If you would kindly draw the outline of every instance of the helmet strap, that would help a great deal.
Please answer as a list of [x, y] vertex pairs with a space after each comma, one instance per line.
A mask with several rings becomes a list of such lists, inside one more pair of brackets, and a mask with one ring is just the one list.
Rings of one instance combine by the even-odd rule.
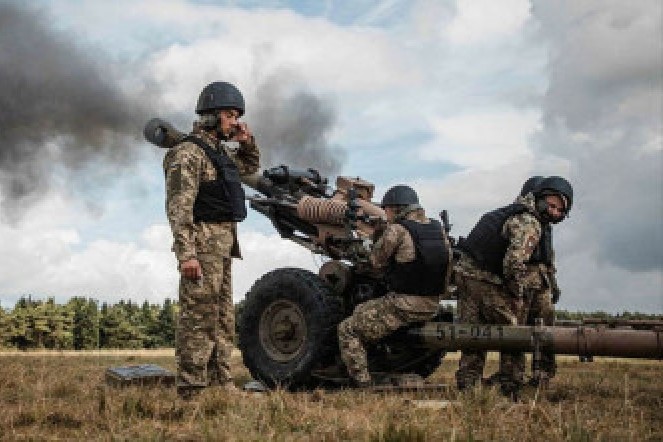
[[218, 124], [218, 116], [214, 113], [207, 113], [200, 116], [199, 121], [201, 126], [206, 129], [215, 129]]

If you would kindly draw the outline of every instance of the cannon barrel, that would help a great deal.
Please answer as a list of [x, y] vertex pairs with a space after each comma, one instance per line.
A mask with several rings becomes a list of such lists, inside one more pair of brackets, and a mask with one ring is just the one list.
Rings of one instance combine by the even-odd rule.
[[467, 350], [515, 352], [533, 352], [537, 349], [548, 349], [557, 354], [589, 356], [602, 356], [651, 359], [663, 359], [663, 329], [642, 330], [616, 329], [583, 326], [573, 327], [488, 325], [466, 324], [435, 322], [427, 322], [421, 326], [410, 329], [409, 334], [419, 337], [427, 348], [438, 348], [450, 351]]
[[155, 145], [155, 146], [168, 149], [174, 146], [182, 140], [187, 135], [184, 133], [179, 131], [166, 121], [159, 118], [153, 118], [145, 124], [143, 133], [147, 141]]

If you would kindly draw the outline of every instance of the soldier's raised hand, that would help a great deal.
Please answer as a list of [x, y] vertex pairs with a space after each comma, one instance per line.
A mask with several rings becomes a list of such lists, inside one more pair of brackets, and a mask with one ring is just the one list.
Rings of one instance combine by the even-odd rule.
[[202, 276], [202, 270], [200, 264], [198, 260], [194, 258], [186, 261], [182, 262], [180, 266], [180, 271], [183, 277], [193, 280], [199, 280]]
[[234, 134], [232, 138], [233, 141], [244, 142], [250, 142], [252, 138], [252, 134], [246, 122], [238, 122], [235, 127]]

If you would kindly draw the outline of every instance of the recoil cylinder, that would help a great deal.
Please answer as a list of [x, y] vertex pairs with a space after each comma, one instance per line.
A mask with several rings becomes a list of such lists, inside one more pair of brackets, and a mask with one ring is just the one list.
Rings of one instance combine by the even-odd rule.
[[297, 216], [303, 220], [316, 224], [320, 224], [343, 225], [345, 218], [345, 213], [347, 209], [347, 205], [343, 201], [305, 196], [299, 200], [297, 207]]

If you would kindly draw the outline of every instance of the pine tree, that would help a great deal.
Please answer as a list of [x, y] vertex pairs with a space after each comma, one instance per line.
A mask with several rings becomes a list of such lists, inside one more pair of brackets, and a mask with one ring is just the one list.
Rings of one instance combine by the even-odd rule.
[[176, 305], [172, 302], [170, 298], [166, 298], [157, 319], [161, 347], [175, 347], [176, 316], [177, 314]]
[[10, 317], [8, 313], [3, 309], [0, 304], [0, 348], [5, 347], [10, 345], [9, 336], [9, 325]]
[[91, 349], [95, 349], [99, 347], [100, 336], [99, 329], [99, 312], [96, 300], [79, 297], [74, 297], [68, 302], [67, 306], [73, 313], [73, 348], [77, 350]]
[[140, 324], [144, 327], [145, 335], [145, 339], [143, 345], [144, 348], [155, 348], [161, 346], [161, 338], [159, 335], [159, 328], [158, 319], [159, 307], [152, 305], [146, 300], [143, 304], [140, 310]]
[[[114, 306], [105, 308], [105, 313], [101, 318], [101, 326], [100, 326], [102, 341], [101, 343], [103, 348], [142, 348], [145, 335], [143, 328], [136, 319], [131, 317], [132, 312], [138, 312], [137, 308], [133, 307], [131, 303], [120, 302]], [[102, 305], [102, 313], [104, 308]]]

